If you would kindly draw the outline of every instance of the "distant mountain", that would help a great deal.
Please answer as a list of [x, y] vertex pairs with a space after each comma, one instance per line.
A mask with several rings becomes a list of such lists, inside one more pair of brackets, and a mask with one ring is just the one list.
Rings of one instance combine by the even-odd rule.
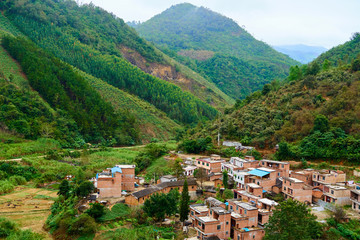
[[153, 43], [165, 52], [188, 66], [197, 72], [201, 73], [205, 78], [213, 82], [224, 92], [234, 98], [243, 98], [252, 92], [261, 89], [263, 85], [270, 82], [275, 79], [281, 79], [287, 76], [290, 65], [298, 64], [298, 62], [276, 51], [264, 42], [258, 41], [231, 19], [203, 7], [197, 7], [188, 3], [173, 6], [158, 15], [143, 23], [132, 25], [140, 35]]
[[300, 44], [296, 44], [298, 45], [283, 45], [273, 46], [274, 49], [282, 53], [287, 55], [292, 58], [304, 64], [308, 63], [315, 59], [316, 58], [322, 53], [327, 51], [327, 49], [323, 47], [319, 46], [311, 46]]

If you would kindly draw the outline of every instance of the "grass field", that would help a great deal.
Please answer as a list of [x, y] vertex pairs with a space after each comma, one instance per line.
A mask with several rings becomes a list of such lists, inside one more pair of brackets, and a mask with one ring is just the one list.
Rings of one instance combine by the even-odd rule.
[[53, 199], [57, 197], [56, 191], [51, 191], [42, 189], [34, 188], [27, 186], [18, 186], [13, 193], [0, 196], [0, 215], [4, 217], [14, 221], [23, 229], [30, 229], [35, 232], [39, 233], [45, 236], [45, 239], [52, 239], [48, 233], [42, 228], [47, 218], [50, 213], [50, 208], [53, 202]]

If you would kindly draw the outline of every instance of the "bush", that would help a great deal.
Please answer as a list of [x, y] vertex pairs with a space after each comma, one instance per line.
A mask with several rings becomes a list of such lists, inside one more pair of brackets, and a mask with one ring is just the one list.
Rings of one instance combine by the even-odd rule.
[[9, 179], [9, 180], [12, 184], [16, 186], [17, 185], [23, 185], [27, 182], [25, 178], [21, 176], [15, 175], [13, 177], [12, 175]]
[[4, 181], [0, 181], [0, 194], [8, 193], [12, 191], [13, 191], [14, 187], [14, 185], [10, 182], [6, 180], [2, 180]]
[[93, 203], [95, 204], [91, 204], [91, 208], [86, 211], [86, 213], [92, 217], [96, 220], [97, 220], [103, 216], [104, 214], [104, 206], [102, 204], [98, 203]]
[[94, 219], [87, 214], [83, 214], [78, 217], [79, 218], [74, 219], [72, 223], [68, 232], [73, 235], [87, 235], [92, 234], [96, 232], [96, 224]]
[[10, 235], [16, 229], [16, 225], [15, 223], [8, 220], [4, 218], [0, 218], [0, 238], [4, 238]]

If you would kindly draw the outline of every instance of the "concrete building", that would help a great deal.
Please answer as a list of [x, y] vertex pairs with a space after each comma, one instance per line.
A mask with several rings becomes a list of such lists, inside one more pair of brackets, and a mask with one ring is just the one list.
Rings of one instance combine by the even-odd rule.
[[184, 176], [193, 176], [195, 169], [197, 169], [197, 168], [196, 166], [192, 166], [188, 165], [190, 166], [185, 166], [183, 167], [184, 173], [183, 171]]
[[248, 172], [250, 176], [248, 182], [250, 183], [254, 183], [258, 185], [262, 186], [265, 191], [271, 191], [273, 185], [274, 186], [276, 183], [277, 175], [277, 171], [272, 169], [266, 168], [256, 168], [258, 169], [254, 169]]
[[278, 203], [272, 200], [265, 198], [261, 198], [263, 199], [259, 199], [257, 205], [256, 205], [258, 209], [258, 223], [263, 226], [269, 221], [269, 219], [273, 212], [273, 210], [278, 204]]
[[177, 177], [176, 177], [172, 175], [165, 175], [161, 177], [160, 178], [158, 181], [158, 183], [173, 182], [174, 182], [178, 181]]
[[249, 178], [247, 176], [251, 175], [246, 171], [235, 171], [233, 177], [233, 179], [235, 183], [235, 187], [238, 189], [243, 189], [245, 188], [245, 184], [249, 182]]
[[277, 177], [289, 177], [290, 166], [289, 162], [275, 161], [271, 160], [267, 160], [263, 159], [264, 160], [260, 160], [259, 165], [261, 167], [263, 167], [275, 170], [277, 173]]
[[228, 175], [231, 177], [235, 176], [234, 175], [234, 172], [240, 170], [244, 169], [240, 167], [235, 165], [228, 162], [224, 162], [222, 163], [221, 164], [221, 170], [222, 172], [227, 171]]
[[333, 203], [333, 204], [342, 206], [346, 205], [350, 205], [351, 203], [350, 196], [351, 190], [343, 186], [331, 185], [325, 185], [324, 188], [324, 201], [329, 203]]
[[230, 161], [229, 162], [234, 165], [240, 167], [240, 170], [242, 170], [250, 168], [255, 168], [259, 166], [259, 161], [255, 160], [254, 160], [252, 156], [248, 156], [244, 159], [237, 157], [231, 157]]
[[322, 171], [313, 172], [312, 176], [313, 186], [323, 190], [324, 186], [327, 185], [333, 185], [337, 183], [345, 183], [346, 181], [346, 174], [342, 171], [324, 170], [320, 170]]
[[352, 203], [352, 209], [358, 212], [360, 212], [360, 188], [358, 185], [355, 189], [351, 190], [350, 196], [350, 200]]
[[[209, 211], [209, 209], [207, 205], [203, 204], [193, 204], [195, 205], [190, 205], [190, 219], [192, 220], [192, 224], [196, 223], [195, 222], [195, 217], [203, 217], [208, 215]], [[195, 227], [194, 224], [193, 227]]]
[[116, 165], [115, 167], [106, 169], [102, 173], [98, 173], [94, 181], [94, 185], [98, 193], [100, 198], [109, 197], [121, 197], [123, 191], [135, 191], [135, 165]]
[[225, 162], [225, 160], [220, 159], [217, 157], [218, 155], [207, 158], [196, 159], [195, 166], [199, 168], [202, 168], [206, 170], [206, 174], [214, 173], [218, 173], [221, 172], [221, 163]]
[[290, 177], [298, 179], [303, 181], [307, 184], [312, 186], [313, 184], [312, 179], [312, 175], [314, 171], [313, 169], [303, 169], [305, 170], [297, 171], [290, 171]]
[[294, 178], [284, 177], [283, 180], [283, 187], [282, 192], [284, 195], [285, 199], [291, 198], [292, 199], [297, 200], [301, 202], [305, 202], [311, 204], [312, 202], [312, 187], [304, 182], [298, 179]]
[[196, 216], [193, 224], [198, 234], [198, 239], [207, 239], [211, 237], [217, 237], [221, 239], [230, 239], [231, 221], [231, 212], [226, 210], [221, 207], [211, 207], [209, 210], [209, 216]]

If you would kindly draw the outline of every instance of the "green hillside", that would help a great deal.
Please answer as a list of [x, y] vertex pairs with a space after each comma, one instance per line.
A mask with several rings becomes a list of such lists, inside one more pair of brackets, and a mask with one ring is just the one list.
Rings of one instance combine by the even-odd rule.
[[[37, 91], [33, 91], [26, 76], [22, 71], [21, 67], [6, 51], [0, 44], [0, 79], [1, 93], [3, 105], [1, 111], [9, 111], [7, 105], [14, 103], [15, 105], [16, 117], [5, 114], [1, 115], [1, 122], [7, 127], [2, 129], [0, 135], [5, 138], [1, 141], [13, 141], [12, 139], [19, 139], [16, 135], [19, 134], [26, 138], [35, 139], [39, 137], [52, 137], [59, 140], [63, 146], [75, 146], [83, 141], [81, 136], [77, 130], [72, 132], [64, 129], [59, 126], [61, 120], [58, 117], [59, 113], [55, 110], [39, 95]], [[78, 70], [77, 71], [92, 87], [99, 92], [103, 99], [111, 104], [118, 114], [129, 117], [121, 120], [124, 121], [133, 122], [134, 126], [127, 126], [135, 135], [139, 134], [141, 141], [147, 142], [154, 138], [165, 140], [172, 138], [175, 130], [179, 125], [174, 122], [163, 113], [150, 104], [132, 95], [103, 82], [103, 81]], [[25, 36], [15, 27], [2, 15], [0, 15], [0, 32], [1, 36]], [[28, 109], [21, 110], [20, 105], [33, 106], [38, 112], [38, 118], [33, 118], [35, 111], [23, 111]], [[32, 127], [32, 131], [26, 128], [22, 128], [18, 123], [25, 120]], [[127, 134], [123, 136], [122, 142], [126, 142]], [[38, 124], [37, 130], [33, 127]], [[75, 142], [73, 138], [77, 139], [78, 143]], [[20, 94], [23, 98], [19, 98]]]
[[140, 139], [144, 142], [149, 142], [153, 137], [162, 140], [166, 140], [171, 139], [174, 135], [175, 129], [181, 127], [166, 116], [167, 115], [150, 104], [132, 95], [112, 86], [99, 79], [78, 70], [78, 71], [89, 83], [94, 89], [98, 91], [103, 98], [108, 102], [111, 103], [115, 110], [121, 112], [126, 112], [135, 118], [135, 126], [139, 129]]
[[193, 138], [206, 137], [210, 132], [214, 139], [220, 127], [221, 139], [231, 139], [240, 141], [244, 144], [250, 144], [262, 148], [272, 149], [276, 144], [280, 143], [280, 150], [277, 154], [278, 159], [302, 159], [336, 159], [356, 161], [360, 155], [360, 96], [359, 92], [360, 86], [360, 51], [354, 54], [352, 48], [349, 54], [343, 46], [354, 46], [359, 41], [359, 37], [327, 52], [323, 56], [330, 56], [337, 59], [345, 55], [358, 56], [348, 60], [352, 64], [343, 64], [337, 67], [331, 67], [326, 60], [322, 66], [317, 65], [320, 58], [310, 64], [300, 67], [292, 67], [289, 79], [285, 83], [275, 82], [265, 85], [262, 91], [256, 92], [245, 99], [237, 102], [234, 107], [226, 111], [221, 120], [209, 122], [204, 126], [200, 126], [187, 132]]
[[197, 7], [187, 3], [173, 6], [162, 13], [143, 23], [134, 26], [141, 36], [154, 43], [167, 53], [171, 55], [181, 62], [186, 64], [209, 80], [213, 82], [225, 93], [236, 99], [245, 97], [250, 93], [256, 90], [261, 89], [263, 85], [277, 78], [282, 78], [286, 77], [290, 66], [299, 63], [276, 51], [268, 45], [255, 39], [247, 32], [231, 19], [221, 15], [203, 7]]
[[[120, 33], [125, 28], [131, 30], [119, 19], [92, 5], [86, 5], [78, 6], [74, 1], [58, 1], [48, 0], [46, 1], [20, 1], [24, 4], [17, 4], [18, 1], [7, 1], [4, 13], [22, 32], [40, 46], [66, 62], [85, 72], [101, 79], [114, 86], [137, 96], [153, 105], [167, 114], [170, 118], [186, 124], [193, 123], [203, 119], [211, 119], [217, 114], [216, 110], [188, 92], [183, 91], [175, 85], [145, 73], [121, 57], [120, 51], [115, 50], [122, 44], [136, 48], [146, 48], [141, 42], [130, 35], [118, 35], [111, 37], [115, 28]], [[90, 38], [81, 39], [81, 34], [91, 30], [97, 23], [99, 30], [86, 36]], [[152, 51], [147, 59], [159, 60], [158, 55]]]

